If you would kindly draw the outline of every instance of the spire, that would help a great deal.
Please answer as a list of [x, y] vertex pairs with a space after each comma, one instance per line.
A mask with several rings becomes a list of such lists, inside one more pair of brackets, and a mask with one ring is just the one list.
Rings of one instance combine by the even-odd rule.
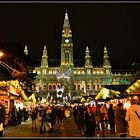
[[85, 58], [85, 67], [91, 68], [92, 66], [91, 58], [90, 53], [88, 46], [86, 47]]
[[65, 14], [63, 27], [62, 34], [61, 50], [61, 64], [59, 65], [63, 66], [62, 65], [64, 66], [65, 64], [66, 67], [70, 65], [72, 66], [74, 65], [73, 62], [73, 47], [72, 36], [72, 32], [70, 28], [69, 20], [67, 11], [66, 10]]
[[48, 57], [47, 52], [46, 45], [44, 45], [43, 53], [41, 62], [41, 66], [44, 67], [48, 67]]
[[27, 45], [25, 45], [24, 52], [24, 53], [27, 57], [28, 53], [28, 49]]
[[68, 14], [66, 9], [66, 11], [64, 21], [62, 33], [64, 33], [61, 35], [67, 38], [71, 37], [71, 31], [69, 21], [69, 19]]
[[106, 47], [105, 45], [104, 50], [103, 63], [103, 68], [105, 68], [108, 72], [108, 70], [111, 71], [111, 64], [109, 59], [108, 52]]
[[69, 20], [67, 10], [66, 11], [64, 21], [63, 28], [67, 28], [65, 27], [70, 28]]

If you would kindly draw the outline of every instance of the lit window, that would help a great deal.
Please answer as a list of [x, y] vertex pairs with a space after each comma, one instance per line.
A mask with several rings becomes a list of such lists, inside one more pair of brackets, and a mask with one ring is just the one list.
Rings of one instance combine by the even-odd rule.
[[43, 69], [42, 73], [45, 74], [46, 74], [46, 69]]
[[51, 72], [54, 74], [56, 74], [56, 71], [54, 70]]
[[37, 74], [40, 74], [40, 71], [37, 71]]
[[98, 76], [100, 73], [100, 71], [97, 71]]
[[49, 71], [49, 74], [52, 74], [52, 71]]
[[93, 70], [93, 74], [96, 74], [95, 70], [94, 72]]
[[102, 72], [101, 70], [101, 74], [104, 74], [103, 70]]

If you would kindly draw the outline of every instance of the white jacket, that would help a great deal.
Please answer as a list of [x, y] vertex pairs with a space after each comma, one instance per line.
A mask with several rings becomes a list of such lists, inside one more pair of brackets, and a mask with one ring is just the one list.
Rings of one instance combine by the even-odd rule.
[[136, 104], [132, 104], [134, 105], [131, 105], [129, 109], [128, 109], [126, 113], [125, 120], [128, 121], [129, 129], [129, 135], [131, 136], [140, 137], [140, 120], [136, 114], [135, 112], [136, 110], [140, 117], [140, 106]]

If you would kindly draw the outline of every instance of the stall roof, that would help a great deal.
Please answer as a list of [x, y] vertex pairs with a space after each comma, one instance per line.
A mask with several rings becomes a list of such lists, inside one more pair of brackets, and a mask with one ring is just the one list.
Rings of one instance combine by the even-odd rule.
[[121, 93], [125, 93], [126, 89], [130, 86], [128, 85], [105, 85], [104, 87], [108, 89], [115, 90], [115, 91], [119, 91]]
[[126, 91], [128, 94], [132, 94], [136, 92], [139, 92], [140, 90], [140, 79], [138, 79], [138, 80], [134, 82], [134, 83], [130, 85]]

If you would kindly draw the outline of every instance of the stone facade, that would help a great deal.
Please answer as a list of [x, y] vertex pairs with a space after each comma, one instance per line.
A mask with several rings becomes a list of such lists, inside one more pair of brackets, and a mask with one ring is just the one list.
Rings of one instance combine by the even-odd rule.
[[[74, 66], [73, 53], [73, 49], [72, 32], [70, 27], [69, 20], [67, 12], [65, 14], [63, 28], [62, 32], [61, 53], [60, 67], [49, 67], [48, 64], [48, 59], [47, 50], [46, 46], [44, 46], [42, 58], [40, 67], [36, 67], [34, 71], [37, 72], [36, 85], [38, 94], [43, 94], [47, 96], [48, 94], [53, 96], [56, 95], [56, 89], [61, 87], [64, 86], [64, 91], [63, 96], [68, 96], [66, 97], [71, 98], [75, 96], [79, 96], [93, 94], [97, 94], [103, 85], [128, 85], [135, 80], [136, 76], [136, 74], [128, 73], [129, 72], [124, 73], [118, 72], [120, 73], [113, 73], [112, 70], [111, 64], [109, 58], [107, 49], [106, 45], [104, 48], [103, 57], [103, 63], [101, 67], [93, 67], [92, 62], [91, 56], [90, 55], [90, 51], [88, 46], [86, 46], [85, 53], [85, 62], [84, 67], [76, 67]], [[66, 80], [64, 77], [58, 80], [56, 76], [57, 70], [59, 70], [63, 76], [70, 67], [71, 71], [70, 79]]]

